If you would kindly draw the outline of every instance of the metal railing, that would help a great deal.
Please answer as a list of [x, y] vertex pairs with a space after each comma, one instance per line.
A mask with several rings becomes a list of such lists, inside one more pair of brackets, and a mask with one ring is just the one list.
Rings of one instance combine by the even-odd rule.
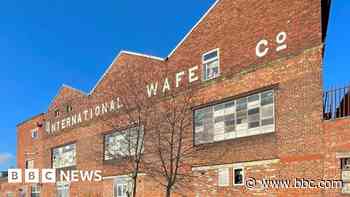
[[350, 116], [350, 86], [346, 86], [348, 87], [338, 88], [333, 88], [323, 93], [323, 111], [324, 119], [327, 120], [336, 119], [345, 117]]

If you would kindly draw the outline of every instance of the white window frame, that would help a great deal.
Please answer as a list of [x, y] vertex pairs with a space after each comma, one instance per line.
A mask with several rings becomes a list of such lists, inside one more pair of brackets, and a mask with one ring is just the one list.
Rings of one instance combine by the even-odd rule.
[[58, 195], [58, 191], [61, 190], [65, 190], [66, 188], [68, 192], [67, 193], [68, 197], [70, 196], [70, 183], [68, 182], [57, 182], [56, 185], [56, 196]]
[[[207, 52], [202, 55], [202, 72], [203, 70], [202, 79], [203, 81], [207, 81], [217, 78], [221, 75], [220, 62], [220, 49], [218, 48], [211, 50]], [[209, 78], [208, 79], [206, 75], [205, 75], [207, 71], [206, 72], [207, 68], [207, 64], [211, 63], [211, 62], [215, 61], [216, 59], [218, 62], [218, 75], [214, 77]], [[206, 60], [204, 59], [206, 55], [211, 54], [209, 53], [214, 53], [212, 52], [217, 52], [217, 56], [216, 58], [212, 58], [208, 60]]]
[[[127, 195], [125, 195], [119, 196], [117, 192], [116, 194], [115, 191], [115, 187], [117, 188], [119, 187], [117, 186], [122, 186], [122, 188], [126, 187], [126, 191], [130, 190], [131, 188], [130, 181], [131, 183], [131, 178], [127, 176], [118, 176], [120, 177], [116, 177], [113, 183], [113, 197], [127, 197]], [[117, 179], [123, 179], [126, 181], [122, 183], [117, 183]], [[118, 189], [117, 190], [118, 193]]]
[[6, 197], [14, 197], [14, 193], [12, 192], [7, 192], [6, 195]]
[[[236, 186], [244, 186], [245, 184], [245, 172], [244, 167], [234, 167], [233, 170], [233, 185]], [[235, 170], [242, 170], [242, 183], [240, 184], [236, 184], [235, 181]]]
[[[244, 167], [236, 167], [234, 168], [233, 169], [233, 186], [244, 186], [245, 176], [245, 174]], [[242, 183], [238, 184], [235, 183], [235, 171], [237, 170], [242, 170]]]
[[[228, 187], [230, 184], [230, 168], [228, 168], [222, 167], [224, 168], [219, 168], [218, 171], [218, 186], [221, 187]], [[223, 178], [228, 182], [223, 183], [221, 178]]]
[[60, 116], [60, 110], [59, 109], [55, 109], [54, 112], [54, 117], [57, 118]]
[[34, 169], [34, 160], [32, 159], [27, 159], [29, 160], [25, 160], [26, 169]]
[[31, 137], [33, 140], [38, 139], [38, 129], [36, 128], [34, 129], [32, 129], [31, 132]]
[[65, 109], [67, 114], [68, 113], [69, 113], [73, 111], [73, 109], [72, 105], [66, 105]]
[[345, 185], [350, 185], [350, 165], [344, 166], [345, 160], [350, 160], [350, 158], [341, 158], [341, 178], [343, 182], [344, 187], [342, 189], [342, 193], [345, 194], [350, 194], [350, 189], [349, 191], [350, 187], [349, 189], [350, 186], [345, 187]]
[[[77, 147], [76, 143], [71, 143], [73, 144], [69, 144], [58, 147], [52, 149], [52, 168], [57, 169], [72, 167], [77, 165]], [[54, 155], [55, 157], [54, 152], [56, 150], [57, 150], [61, 153], [59, 154], [63, 154], [64, 149], [65, 149], [69, 146], [73, 146], [74, 144], [74, 150], [73, 155], [74, 163], [70, 164], [72, 165], [67, 165], [63, 166], [61, 162], [56, 162], [58, 163], [54, 162], [58, 159], [56, 158], [55, 160]], [[57, 166], [58, 165], [60, 166]]]
[[[129, 147], [130, 144], [124, 144], [126, 143], [130, 143], [134, 146], [134, 140], [135, 138], [137, 142], [137, 136], [133, 136], [132, 129], [141, 129], [143, 130], [139, 133], [143, 135], [141, 136], [140, 137], [140, 143], [143, 143], [144, 134], [143, 127], [139, 128], [135, 127], [131, 127], [129, 128], [111, 133], [104, 136], [104, 161], [110, 161], [118, 159], [116, 156], [120, 156], [120, 159], [124, 158], [125, 157], [130, 157], [135, 156], [135, 152], [134, 148], [137, 148], [135, 147]], [[110, 137], [115, 138], [117, 138], [117, 143], [120, 143], [113, 146], [117, 147], [118, 147], [117, 150], [114, 150], [114, 153], [110, 153], [116, 155], [109, 155], [109, 149], [108, 145], [112, 146], [114, 145], [110, 142], [108, 142]], [[144, 143], [143, 146], [139, 146], [143, 149], [139, 152], [142, 154], [144, 150]], [[139, 153], [138, 150], [137, 153]]]
[[[276, 89], [270, 89], [268, 90], [264, 90], [245, 96], [233, 99], [228, 99], [224, 101], [218, 103], [212, 104], [207, 105], [209, 106], [199, 108], [194, 110], [193, 125], [194, 123], [194, 141], [195, 145], [211, 143], [241, 138], [251, 136], [261, 135], [269, 133], [274, 133], [276, 130], [276, 120], [277, 120], [275, 112], [276, 104], [276, 98], [275, 100], [276, 93]], [[223, 113], [221, 112], [215, 112], [215, 107], [230, 102], [234, 102], [234, 120], [235, 130], [229, 133], [225, 133], [221, 130], [215, 128], [215, 113]], [[207, 142], [197, 141], [196, 135], [201, 132], [205, 132], [203, 125], [196, 127], [196, 113], [206, 109], [210, 109], [213, 113], [212, 117], [211, 122], [214, 126], [213, 134], [214, 136], [211, 142]], [[259, 127], [249, 128], [249, 117], [248, 113], [250, 109], [253, 109], [257, 107], [259, 108]], [[246, 122], [238, 124], [238, 101], [242, 99], [246, 99], [246, 108], [245, 112], [246, 118]], [[267, 119], [262, 116], [263, 107], [271, 107], [272, 113], [269, 117], [273, 118], [273, 124], [262, 125], [262, 121]], [[268, 92], [272, 92], [272, 103], [267, 105], [262, 106], [262, 99], [261, 95]], [[248, 98], [255, 95], [259, 95], [259, 104], [255, 105], [249, 105]]]

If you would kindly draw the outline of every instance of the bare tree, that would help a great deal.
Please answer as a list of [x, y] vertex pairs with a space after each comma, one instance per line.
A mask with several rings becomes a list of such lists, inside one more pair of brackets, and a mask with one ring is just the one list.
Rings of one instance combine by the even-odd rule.
[[[118, 134], [123, 133], [117, 142], [111, 142], [110, 149], [108, 143], [104, 153], [106, 157], [114, 159], [122, 159], [127, 161], [129, 165], [130, 177], [132, 181], [131, 190], [127, 195], [135, 197], [137, 192], [137, 180], [140, 173], [144, 171], [164, 187], [164, 192], [166, 197], [170, 197], [174, 193], [187, 193], [179, 190], [188, 190], [192, 189], [191, 181], [195, 178], [191, 171], [191, 162], [195, 152], [193, 147], [192, 124], [192, 108], [195, 102], [191, 87], [184, 87], [184, 91], [168, 91], [157, 97], [150, 97], [146, 89], [147, 85], [154, 80], [161, 78], [161, 79], [170, 78], [166, 69], [161, 69], [157, 68], [155, 73], [149, 70], [153, 65], [138, 67], [135, 65], [127, 64], [122, 66], [117, 73], [119, 77], [114, 77], [119, 81], [109, 81], [110, 86], [105, 90], [104, 95], [110, 95], [115, 100], [119, 100], [122, 106], [120, 113], [111, 117], [107, 115], [102, 121], [112, 129], [119, 130]], [[113, 144], [123, 144], [126, 146], [113, 146]], [[126, 71], [125, 73], [120, 70]]]
[[105, 148], [104, 157], [113, 160], [122, 160], [128, 163], [127, 169], [130, 173], [131, 183], [129, 186], [130, 191], [127, 191], [127, 195], [135, 197], [137, 192], [137, 180], [142, 169], [142, 163], [144, 155], [144, 150], [145, 136], [148, 132], [151, 119], [151, 115], [153, 110], [154, 104], [153, 100], [148, 97], [145, 92], [145, 89], [147, 82], [152, 75], [149, 73], [142, 72], [142, 68], [130, 64], [126, 64], [121, 66], [125, 72], [111, 73], [112, 74], [119, 74], [119, 77], [113, 77], [117, 79], [109, 82], [109, 87], [103, 92], [103, 96], [111, 98], [120, 102], [121, 107], [120, 111], [112, 116], [107, 116], [103, 117], [102, 122], [114, 131], [118, 131], [110, 135], [110, 139], [114, 139], [109, 142], [105, 140], [106, 146]]
[[186, 91], [186, 93], [180, 94], [172, 94], [168, 95], [166, 100], [156, 106], [158, 110], [153, 114], [153, 122], [151, 131], [149, 134], [153, 139], [150, 143], [151, 151], [152, 155], [151, 160], [147, 160], [147, 169], [149, 174], [158, 179], [158, 180], [164, 187], [165, 196], [170, 197], [175, 192], [182, 193], [177, 189], [181, 188], [184, 189], [184, 186], [189, 186], [190, 181], [193, 176], [190, 169], [191, 163], [191, 157], [193, 157], [192, 135], [191, 131], [192, 121], [192, 112], [191, 108], [193, 107], [194, 101], [191, 91]]

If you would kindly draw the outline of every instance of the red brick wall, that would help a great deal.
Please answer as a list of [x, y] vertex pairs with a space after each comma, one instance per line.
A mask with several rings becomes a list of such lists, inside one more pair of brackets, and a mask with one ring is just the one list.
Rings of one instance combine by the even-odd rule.
[[[324, 140], [327, 148], [325, 152], [325, 169], [324, 173], [325, 179], [341, 180], [341, 166], [340, 159], [336, 157], [336, 153], [350, 153], [350, 139], [349, 135], [350, 131], [350, 118], [344, 118], [344, 119], [324, 121], [324, 129], [325, 131]], [[329, 190], [331, 191], [327, 191], [327, 196], [344, 196], [344, 195], [337, 193], [333, 190]]]
[[[215, 80], [194, 84], [193, 94], [201, 99], [198, 105], [227, 98], [270, 86], [276, 87], [276, 129], [275, 133], [227, 141], [204, 146], [204, 150], [198, 151], [192, 165], [208, 165], [225, 164], [272, 159], [280, 159], [278, 166], [260, 166], [248, 169], [248, 176], [262, 177], [265, 171], [278, 168], [277, 172], [271, 172], [271, 176], [275, 175], [284, 178], [302, 177], [315, 179], [323, 177], [325, 143], [322, 120], [322, 50], [320, 0], [294, 1], [287, 0], [265, 1], [254, 0], [244, 1], [221, 0], [216, 6], [166, 61], [156, 60], [124, 53], [117, 58], [109, 71], [90, 96], [68, 87], [63, 87], [53, 101], [44, 118], [48, 120], [55, 120], [53, 112], [58, 107], [62, 113], [59, 119], [81, 111], [87, 107], [120, 95], [113, 95], [113, 88], [127, 78], [129, 73], [136, 70], [142, 74], [149, 75], [149, 81], [161, 80], [165, 71], [173, 77], [173, 73], [190, 68], [195, 65], [201, 66], [201, 54], [216, 48], [220, 48], [220, 64], [222, 76]], [[41, 139], [35, 142], [27, 142], [30, 137], [27, 132], [39, 118], [29, 121], [18, 127], [18, 166], [24, 165], [24, 150], [39, 147], [39, 167], [51, 167], [51, 148], [71, 142], [77, 142], [77, 169], [102, 170], [105, 176], [123, 175], [130, 171], [123, 161], [117, 165], [106, 165], [102, 163], [103, 134], [111, 129], [100, 120], [89, 121], [52, 135], [41, 132]], [[72, 196], [85, 196], [87, 191], [93, 194], [104, 188], [103, 196], [111, 196], [112, 184], [108, 181], [93, 184], [73, 183], [71, 191]], [[164, 190], [149, 177], [145, 176], [141, 180], [141, 190], [144, 196], [161, 196]], [[255, 54], [256, 44], [262, 39], [267, 39], [269, 43], [269, 54], [262, 58], [257, 58]], [[288, 37], [286, 41], [288, 46], [286, 50], [276, 53], [276, 35], [284, 30]], [[43, 187], [43, 196], [49, 196], [56, 190], [52, 185]], [[69, 113], [64, 112], [67, 103], [72, 105], [73, 111]], [[234, 188], [227, 188], [232, 195], [242, 195]], [[123, 69], [131, 65], [135, 67], [133, 71]], [[246, 196], [256, 194], [254, 191], [243, 194]], [[319, 191], [315, 190], [310, 193], [320, 195]], [[227, 194], [225, 189], [217, 194]], [[201, 77], [200, 68], [197, 75]], [[121, 114], [120, 119], [126, 118]], [[190, 138], [192, 132], [188, 130]]]

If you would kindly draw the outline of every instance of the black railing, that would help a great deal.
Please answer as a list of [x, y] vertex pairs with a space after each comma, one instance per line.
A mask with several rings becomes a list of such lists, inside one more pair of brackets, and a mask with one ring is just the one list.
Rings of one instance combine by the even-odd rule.
[[327, 120], [341, 118], [345, 117], [350, 116], [350, 86], [346, 86], [348, 87], [338, 88], [333, 88], [329, 90], [324, 92], [323, 97], [323, 109], [324, 119]]

